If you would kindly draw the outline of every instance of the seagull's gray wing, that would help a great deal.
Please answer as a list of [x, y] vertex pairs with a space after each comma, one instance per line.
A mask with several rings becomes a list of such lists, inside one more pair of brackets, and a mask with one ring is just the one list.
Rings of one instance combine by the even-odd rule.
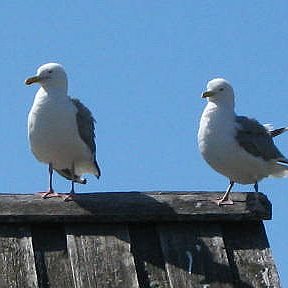
[[[89, 109], [80, 102], [80, 100], [73, 98], [71, 98], [72, 103], [74, 104], [77, 110], [76, 119], [79, 134], [84, 143], [88, 146], [90, 150], [93, 157], [94, 164], [97, 171], [96, 177], [99, 178], [101, 174], [100, 169], [96, 160], [96, 155], [95, 132], [95, 120], [92, 115]], [[82, 184], [86, 184], [86, 179], [83, 179], [73, 173], [72, 169], [68, 168], [60, 170], [55, 169], [59, 174], [69, 180], [74, 180], [74, 181]]]
[[257, 157], [262, 157], [266, 162], [273, 159], [278, 161], [282, 161], [286, 160], [285, 158], [275, 145], [273, 141], [272, 137], [280, 134], [276, 134], [274, 135], [268, 132], [264, 126], [254, 119], [252, 119], [242, 116], [237, 116], [236, 119], [237, 127], [236, 139], [240, 145], [242, 147], [249, 153]]
[[95, 121], [89, 109], [81, 103], [79, 99], [72, 98], [71, 100], [72, 102], [75, 106], [77, 110], [76, 119], [77, 121], [78, 131], [82, 140], [84, 141], [89, 148], [92, 153], [95, 154], [96, 150], [95, 137], [95, 130], [94, 123]]
[[81, 103], [79, 99], [73, 98], [71, 98], [72, 103], [74, 104], [77, 110], [76, 119], [77, 121], [78, 131], [82, 140], [84, 141], [89, 148], [94, 158], [94, 163], [98, 173], [97, 177], [99, 178], [101, 173], [98, 164], [96, 160], [96, 154], [95, 133], [95, 127], [94, 123], [96, 122], [92, 115], [90, 111], [85, 105]]

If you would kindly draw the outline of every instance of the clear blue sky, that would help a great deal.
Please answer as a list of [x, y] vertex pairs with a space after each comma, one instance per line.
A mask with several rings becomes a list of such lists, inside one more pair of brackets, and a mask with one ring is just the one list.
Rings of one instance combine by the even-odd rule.
[[[61, 62], [65, 67], [69, 77], [69, 94], [79, 98], [91, 109], [97, 120], [98, 158], [103, 174], [99, 182], [92, 176], [88, 177], [89, 184], [75, 188], [84, 192], [101, 191], [193, 190], [223, 191], [227, 185], [227, 179], [213, 171], [202, 159], [198, 151], [196, 139], [199, 118], [206, 103], [199, 97], [209, 79], [220, 76], [230, 81], [236, 93], [237, 113], [254, 117], [263, 123], [271, 123], [276, 127], [288, 125], [288, 32], [287, 1], [154, 1], [26, 1], [1, 1], [0, 19], [1, 55], [1, 85], [0, 126], [2, 133], [0, 145], [2, 153], [0, 191], [11, 193], [33, 193], [47, 188], [47, 167], [35, 160], [28, 147], [26, 127], [27, 115], [38, 87], [27, 87], [22, 83], [26, 77], [34, 74], [38, 65], [50, 62]], [[283, 287], [288, 287], [287, 238], [288, 179], [267, 179], [260, 182], [260, 190], [267, 194], [273, 205], [273, 220], [265, 223], [268, 236], [282, 281]], [[288, 133], [277, 138], [277, 144], [283, 153], [288, 156]], [[68, 191], [71, 185], [61, 177], [55, 177], [55, 188], [59, 191]], [[236, 185], [235, 190], [252, 192], [252, 187]]]

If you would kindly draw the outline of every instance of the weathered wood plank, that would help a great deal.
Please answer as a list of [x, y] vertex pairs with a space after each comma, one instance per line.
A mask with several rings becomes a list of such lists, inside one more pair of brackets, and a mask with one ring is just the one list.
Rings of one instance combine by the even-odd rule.
[[38, 277], [39, 288], [70, 288], [74, 285], [73, 281], [71, 265], [68, 255], [67, 249], [66, 236], [63, 226], [59, 225], [40, 225], [32, 227], [33, 244], [35, 257], [37, 275]]
[[167, 224], [159, 226], [161, 245], [166, 263], [166, 267], [171, 287], [174, 288], [182, 287], [189, 288], [201, 288], [205, 287], [230, 288], [234, 287], [232, 276], [221, 233], [221, 227], [217, 224], [211, 224], [203, 222], [188, 224]]
[[67, 235], [67, 245], [72, 267], [75, 288], [117, 288], [138, 288], [137, 276], [133, 257], [130, 251], [130, 241], [127, 226], [123, 225], [85, 225], [66, 225]]
[[10, 224], [10, 225], [1, 224], [0, 227], [0, 285], [1, 288], [36, 288], [38, 287], [36, 271], [33, 252], [31, 236], [30, 232], [29, 227]]
[[129, 225], [129, 233], [131, 241], [131, 250], [134, 256], [134, 261], [135, 261], [138, 280], [140, 288], [170, 288], [169, 280], [165, 268], [165, 264], [160, 244], [159, 236], [155, 229], [154, 224], [137, 224]]
[[65, 202], [61, 199], [43, 199], [38, 195], [8, 195], [0, 194], [0, 221], [5, 222], [28, 222], [32, 223], [48, 221], [51, 222], [71, 223], [78, 222], [100, 222], [105, 223], [118, 222], [145, 222], [149, 221], [166, 222], [177, 221], [181, 222], [202, 221], [234, 221], [271, 219], [271, 204], [263, 194], [259, 193], [232, 193], [232, 197], [234, 201], [235, 205], [218, 206], [212, 201], [222, 193], [188, 192], [166, 193], [160, 192], [148, 193], [128, 192], [124, 193], [116, 192], [113, 193], [76, 194], [74, 201]]
[[263, 223], [259, 222], [248, 222], [246, 223], [231, 223], [223, 225], [224, 229], [224, 238], [229, 261], [232, 268], [234, 278], [237, 285], [241, 284], [243, 288], [281, 288], [279, 277], [274, 263], [272, 257], [265, 231]]

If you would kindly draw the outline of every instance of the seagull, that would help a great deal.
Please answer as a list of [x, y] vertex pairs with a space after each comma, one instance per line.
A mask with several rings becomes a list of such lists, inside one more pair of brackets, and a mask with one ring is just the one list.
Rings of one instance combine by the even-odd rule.
[[70, 194], [63, 199], [67, 200], [75, 194], [74, 183], [86, 184], [86, 179], [82, 178], [82, 175], [87, 173], [92, 174], [99, 178], [101, 174], [100, 169], [96, 160], [96, 152], [94, 119], [91, 112], [77, 99], [72, 98], [67, 95], [68, 83], [67, 76], [62, 65], [55, 63], [48, 63], [38, 68], [36, 76], [30, 77], [25, 80], [26, 86], [37, 82], [41, 86], [35, 96], [34, 102], [28, 116], [28, 136], [30, 147], [35, 157], [41, 162], [47, 163], [49, 168], [49, 187], [47, 192], [43, 193], [43, 198], [58, 197], [62, 197], [63, 195], [56, 193], [53, 188], [52, 183], [53, 170], [72, 182]]
[[206, 98], [208, 102], [201, 116], [198, 134], [198, 143], [199, 149], [203, 157], [209, 165], [219, 173], [227, 177], [230, 182], [228, 187], [223, 197], [214, 201], [219, 205], [234, 204], [230, 198], [229, 194], [235, 182], [242, 184], [254, 184], [255, 191], [258, 192], [258, 182], [264, 178], [269, 176], [278, 177], [288, 177], [288, 161], [275, 145], [273, 141], [273, 137], [277, 136], [288, 130], [287, 127], [273, 130], [267, 125], [262, 125], [254, 119], [243, 116], [237, 116], [234, 110], [234, 95], [233, 88], [227, 80], [221, 78], [217, 78], [208, 82], [206, 91], [202, 94], [202, 98]]

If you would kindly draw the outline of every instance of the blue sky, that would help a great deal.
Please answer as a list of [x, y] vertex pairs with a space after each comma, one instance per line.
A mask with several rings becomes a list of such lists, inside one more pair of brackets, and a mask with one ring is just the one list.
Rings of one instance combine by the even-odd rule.
[[[240, 114], [254, 117], [263, 123], [271, 123], [276, 127], [288, 125], [287, 105], [288, 101], [288, 5], [286, 1], [155, 1], [26, 1], [2, 1], [0, 10], [1, 68], [0, 128], [5, 137], [1, 137], [2, 160], [0, 164], [1, 174], [0, 191], [11, 193], [33, 193], [47, 188], [47, 167], [35, 160], [28, 147], [26, 127], [27, 115], [38, 87], [27, 87], [22, 83], [26, 77], [34, 74], [39, 65], [49, 62], [58, 62], [64, 65], [68, 74], [70, 95], [80, 98], [91, 110], [97, 120], [98, 158], [103, 173], [99, 182], [92, 176], [88, 177], [89, 185], [75, 188], [82, 192], [107, 191], [147, 191], [154, 190], [223, 191], [227, 185], [227, 179], [213, 171], [199, 155], [196, 138], [200, 116], [206, 103], [200, 97], [208, 80], [221, 76], [232, 82], [236, 95], [236, 111]], [[287, 219], [288, 179], [265, 179], [260, 184], [260, 190], [267, 194], [273, 205], [273, 220], [265, 223], [269, 239], [281, 278], [283, 287], [288, 287], [287, 242]], [[288, 134], [276, 138], [276, 143], [282, 152], [288, 156]], [[55, 175], [55, 188], [59, 191], [69, 191], [69, 182]], [[252, 191], [252, 187], [236, 185], [234, 191]]]

